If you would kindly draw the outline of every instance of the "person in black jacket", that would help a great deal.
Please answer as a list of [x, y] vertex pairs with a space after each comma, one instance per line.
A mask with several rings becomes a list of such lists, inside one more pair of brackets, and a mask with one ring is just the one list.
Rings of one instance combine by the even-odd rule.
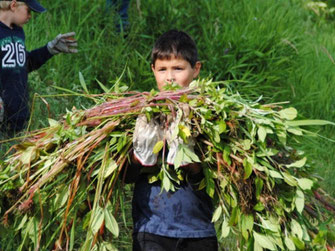
[[47, 10], [35, 0], [13, 0], [3, 1], [0, 1], [0, 97], [0, 124], [1, 130], [5, 131], [10, 134], [23, 130], [30, 115], [28, 103], [29, 99], [28, 86], [27, 81], [28, 77], [28, 73], [39, 68], [49, 59], [54, 55], [60, 53], [76, 53], [77, 41], [72, 37], [76, 34], [72, 32], [65, 34], [60, 34], [53, 40], [49, 42], [44, 46], [30, 52], [26, 51], [25, 42], [25, 36], [22, 26], [28, 22], [31, 17], [31, 10], [40, 13]]

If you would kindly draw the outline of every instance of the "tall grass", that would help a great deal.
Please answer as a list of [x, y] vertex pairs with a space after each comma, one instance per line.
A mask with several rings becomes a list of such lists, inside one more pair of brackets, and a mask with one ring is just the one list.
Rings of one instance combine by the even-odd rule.
[[[83, 92], [78, 75], [81, 71], [91, 94], [102, 92], [97, 81], [111, 87], [123, 72], [121, 82], [128, 84], [130, 89], [144, 91], [156, 87], [150, 68], [150, 50], [156, 38], [164, 32], [172, 28], [182, 29], [192, 35], [198, 46], [200, 58], [203, 64], [201, 77], [211, 77], [217, 80], [230, 80], [237, 91], [252, 99], [262, 95], [265, 102], [290, 101], [291, 105], [297, 108], [303, 118], [335, 120], [335, 40], [333, 35], [334, 21], [330, 20], [320, 22], [311, 11], [305, 8], [307, 1], [279, 0], [242, 0], [238, 1], [220, 0], [205, 1], [177, 0], [151, 0], [141, 1], [140, 9], [136, 6], [136, 1], [132, 1], [129, 12], [130, 26], [126, 32], [117, 33], [115, 28], [116, 12], [106, 12], [104, 0], [82, 0], [62, 1], [40, 0], [42, 4], [48, 8], [48, 12], [41, 14], [35, 14], [30, 23], [25, 26], [27, 49], [33, 49], [43, 45], [60, 33], [75, 31], [79, 46], [79, 53], [74, 55], [58, 55], [54, 57], [38, 71], [30, 74], [31, 100], [35, 93], [54, 96], [41, 99], [37, 98], [33, 108], [33, 120], [32, 128], [38, 128], [46, 125], [48, 115], [57, 118], [67, 109], [86, 107], [92, 105], [80, 97], [53, 97], [58, 93], [64, 93], [54, 87], [66, 88], [78, 92]], [[330, 193], [335, 194], [334, 167], [335, 143], [316, 136], [298, 143], [298, 147], [304, 150], [316, 167], [318, 174], [325, 179], [323, 185]], [[326, 138], [335, 139], [335, 127], [311, 128]], [[50, 106], [50, 114], [47, 108], [46, 103]]]

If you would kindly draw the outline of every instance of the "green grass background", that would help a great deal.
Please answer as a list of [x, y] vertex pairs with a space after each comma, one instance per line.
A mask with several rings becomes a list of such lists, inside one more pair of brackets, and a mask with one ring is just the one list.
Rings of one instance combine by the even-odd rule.
[[[79, 71], [83, 74], [87, 87], [91, 93], [102, 93], [97, 81], [110, 88], [122, 74], [121, 82], [128, 85], [132, 90], [149, 90], [156, 86], [150, 67], [150, 52], [156, 38], [164, 32], [172, 28], [180, 29], [189, 33], [196, 41], [202, 63], [201, 77], [209, 77], [215, 80], [231, 80], [236, 91], [253, 100], [262, 95], [265, 102], [289, 101], [299, 111], [301, 118], [335, 120], [335, 54], [334, 17], [330, 9], [335, 3], [328, 0], [328, 8], [322, 9], [307, 7], [313, 1], [301, 0], [214, 0], [202, 1], [180, 0], [161, 0], [131, 1], [129, 12], [130, 26], [126, 32], [116, 33], [115, 23], [118, 19], [115, 11], [106, 12], [105, 0], [79, 0], [63, 1], [39, 0], [49, 10], [42, 14], [35, 14], [25, 28], [27, 49], [31, 50], [44, 45], [58, 34], [75, 31], [79, 46], [79, 53], [74, 55], [56, 55], [40, 69], [29, 75], [31, 100], [35, 100], [33, 107], [31, 128], [39, 128], [47, 125], [47, 117], [58, 118], [72, 107], [83, 108], [91, 106], [84, 98], [60, 95], [65, 92], [54, 87], [66, 88], [76, 92], [83, 92], [79, 79]], [[309, 128], [319, 133], [322, 137], [304, 139], [295, 143], [298, 148], [305, 151], [311, 164], [315, 166], [316, 172], [323, 180], [321, 185], [328, 193], [335, 195], [334, 167], [335, 163], [335, 126]], [[125, 236], [120, 238], [119, 243], [121, 250], [129, 250], [130, 232], [128, 227], [124, 229]], [[45, 95], [44, 99], [34, 98], [34, 94]]]

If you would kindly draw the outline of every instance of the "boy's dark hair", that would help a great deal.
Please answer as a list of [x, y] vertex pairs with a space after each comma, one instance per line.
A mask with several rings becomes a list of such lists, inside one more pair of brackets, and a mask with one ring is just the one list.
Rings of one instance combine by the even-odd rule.
[[151, 62], [154, 66], [156, 59], [170, 59], [172, 55], [177, 58], [181, 58], [189, 62], [193, 68], [198, 60], [198, 54], [196, 45], [192, 38], [186, 33], [182, 31], [174, 30], [174, 29], [166, 32], [159, 37], [155, 43], [151, 55]]

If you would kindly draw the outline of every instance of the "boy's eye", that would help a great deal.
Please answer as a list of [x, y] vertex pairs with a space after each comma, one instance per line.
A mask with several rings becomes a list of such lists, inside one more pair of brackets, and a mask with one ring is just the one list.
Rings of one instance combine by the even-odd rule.
[[175, 70], [183, 70], [183, 68], [181, 67], [175, 67]]
[[165, 71], [167, 69], [163, 68], [161, 68], [157, 70], [159, 71], [162, 72], [160, 71]]

